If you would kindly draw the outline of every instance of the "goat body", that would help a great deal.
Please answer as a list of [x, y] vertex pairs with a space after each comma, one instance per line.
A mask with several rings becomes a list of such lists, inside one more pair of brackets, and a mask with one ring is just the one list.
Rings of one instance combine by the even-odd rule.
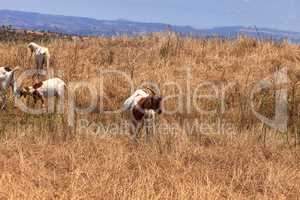
[[62, 98], [64, 97], [64, 93], [66, 86], [65, 82], [62, 80], [58, 78], [53, 78], [42, 82], [41, 81], [37, 83], [32, 86], [23, 88], [21, 91], [21, 96], [25, 96], [26, 97], [28, 95], [34, 96], [33, 97], [36, 104], [37, 100], [41, 100], [42, 102], [43, 107], [44, 105], [44, 100], [45, 98], [54, 97]]
[[36, 64], [36, 68], [38, 69], [42, 69], [44, 64], [46, 64], [47, 70], [50, 64], [50, 54], [48, 48], [40, 46], [38, 44], [31, 42], [28, 46], [31, 51], [34, 55]]
[[13, 87], [12, 88], [13, 91], [14, 89], [14, 75], [15, 71], [19, 69], [18, 67], [14, 69], [13, 70], [8, 67], [0, 67], [0, 95], [2, 100], [2, 104], [1, 109], [4, 109], [6, 106], [6, 94], [9, 86]]
[[130, 113], [130, 114], [132, 125], [130, 128], [131, 135], [132, 135], [136, 137], [138, 136], [141, 129], [145, 124], [146, 126], [146, 132], [148, 136], [150, 132], [150, 129], [154, 130], [154, 127], [155, 113], [161, 114], [161, 104], [162, 98], [158, 96], [156, 96], [154, 92], [150, 90], [150, 92], [146, 89], [138, 89], [127, 99], [125, 101], [123, 105], [123, 110], [128, 113]]

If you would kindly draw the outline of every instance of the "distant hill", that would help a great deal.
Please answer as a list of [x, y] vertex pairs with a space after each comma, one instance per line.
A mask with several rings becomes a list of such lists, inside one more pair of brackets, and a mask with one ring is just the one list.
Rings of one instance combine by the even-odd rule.
[[247, 27], [238, 26], [232, 27], [221, 27], [209, 29], [198, 29], [188, 26], [176, 26], [160, 23], [148, 23], [136, 22], [125, 20], [99, 20], [82, 17], [76, 17], [57, 15], [52, 15], [36, 13], [7, 10], [0, 10], [0, 25], [10, 25], [15, 28], [29, 30], [39, 30], [63, 33], [66, 34], [70, 34], [94, 36], [98, 35], [101, 36], [108, 36], [124, 34], [128, 34], [130, 35], [164, 31], [168, 29], [187, 35], [202, 36], [206, 37], [208, 36], [235, 37], [239, 34], [244, 34], [260, 38], [265, 38], [277, 40], [288, 39], [293, 42], [300, 43], [300, 33], [263, 28]]

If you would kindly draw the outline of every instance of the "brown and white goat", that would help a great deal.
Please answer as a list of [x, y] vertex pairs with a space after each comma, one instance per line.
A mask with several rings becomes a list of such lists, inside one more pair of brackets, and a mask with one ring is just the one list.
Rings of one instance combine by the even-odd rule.
[[123, 105], [123, 109], [125, 112], [129, 112], [131, 119], [132, 124], [130, 127], [130, 134], [136, 138], [139, 137], [140, 132], [144, 125], [145, 127], [147, 136], [149, 136], [150, 132], [154, 130], [154, 126], [155, 114], [161, 114], [162, 112], [161, 106], [162, 98], [162, 97], [156, 95], [153, 91], [147, 88], [145, 89], [139, 89], [134, 92], [124, 103]]
[[12, 87], [13, 92], [15, 92], [14, 87], [14, 77], [15, 71], [16, 71], [20, 68], [18, 67], [14, 68], [16, 69], [11, 69], [11, 68], [7, 66], [5, 67], [0, 67], [0, 95], [2, 100], [2, 104], [1, 108], [2, 110], [6, 108], [6, 97], [7, 91], [10, 86]]
[[56, 97], [63, 101], [64, 97], [64, 94], [66, 86], [65, 82], [62, 80], [58, 78], [53, 78], [42, 82], [38, 82], [32, 86], [22, 88], [19, 92], [19, 97], [25, 97], [25, 99], [28, 95], [33, 97], [35, 105], [39, 99], [42, 103], [42, 107], [45, 107], [45, 98], [54, 97]]

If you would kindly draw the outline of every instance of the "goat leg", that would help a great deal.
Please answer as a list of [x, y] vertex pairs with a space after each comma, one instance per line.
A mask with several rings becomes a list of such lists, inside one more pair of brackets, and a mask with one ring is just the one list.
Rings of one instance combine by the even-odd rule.
[[2, 95], [1, 97], [2, 99], [2, 103], [1, 110], [7, 109], [6, 108], [6, 95]]

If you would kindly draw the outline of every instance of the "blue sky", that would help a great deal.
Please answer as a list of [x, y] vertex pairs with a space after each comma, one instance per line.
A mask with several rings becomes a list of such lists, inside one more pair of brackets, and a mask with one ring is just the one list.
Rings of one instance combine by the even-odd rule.
[[161, 22], [179, 25], [190, 25], [199, 28], [205, 28], [221, 26], [230, 26], [239, 25], [265, 27], [287, 30], [300, 31], [300, 0], [104, 0], [26, 0], [0, 0], [0, 9], [8, 9], [38, 12], [52, 14], [58, 14], [90, 17], [100, 19], [125, 19], [144, 22]]

